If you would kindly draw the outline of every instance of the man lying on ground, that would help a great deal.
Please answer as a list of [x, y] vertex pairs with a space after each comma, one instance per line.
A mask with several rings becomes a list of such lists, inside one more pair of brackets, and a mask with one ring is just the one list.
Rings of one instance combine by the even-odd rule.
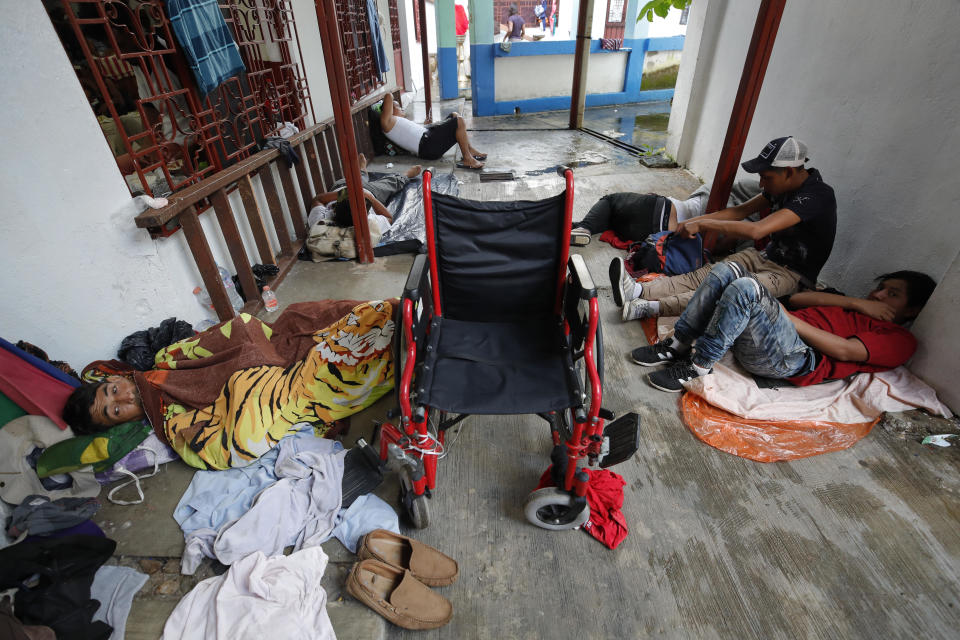
[[795, 385], [803, 386], [834, 379], [842, 379], [855, 373], [884, 371], [904, 364], [916, 350], [916, 338], [901, 324], [916, 317], [935, 288], [935, 282], [925, 274], [913, 271], [898, 271], [880, 276], [878, 286], [863, 299], [816, 291], [799, 292], [790, 297], [789, 304], [800, 310], [788, 312], [761, 283], [759, 278], [733, 262], [720, 262], [713, 266], [676, 323], [673, 337], [661, 343], [636, 349], [630, 354], [635, 363], [648, 366], [672, 363], [670, 367], [647, 375], [649, 384], [664, 391], [680, 393], [684, 382], [711, 372], [714, 365], [731, 349], [740, 365], [753, 375], [787, 380]]
[[220, 469], [246, 465], [268, 451], [298, 423], [315, 422], [317, 435], [324, 435], [332, 423], [372, 404], [392, 388], [394, 379], [390, 347], [394, 328], [392, 302], [325, 301], [290, 305], [275, 323], [267, 324], [245, 313], [157, 352], [154, 370], [139, 372], [118, 361], [96, 362], [84, 369], [85, 379], [93, 368], [107, 375], [104, 382], [82, 385], [70, 395], [62, 415], [78, 434], [99, 432], [120, 423], [147, 418], [157, 434], [190, 465], [202, 469]]
[[[676, 230], [679, 223], [703, 214], [709, 197], [710, 185], [703, 184], [685, 200], [654, 194], [643, 194], [631, 192], [621, 192], [609, 194], [601, 198], [571, 232], [571, 245], [586, 246], [591, 240], [591, 236], [611, 229], [621, 240], [642, 241], [653, 233]], [[759, 187], [755, 181], [743, 180], [734, 183], [727, 207], [734, 207], [744, 203], [759, 194]]]
[[383, 133], [394, 144], [423, 159], [436, 160], [440, 158], [455, 144], [459, 145], [463, 159], [457, 163], [457, 167], [471, 169], [482, 169], [487, 156], [471, 146], [463, 118], [455, 111], [442, 121], [424, 126], [406, 118], [403, 110], [391, 95], [386, 95], [382, 102], [380, 120]]
[[[365, 199], [376, 214], [370, 217], [371, 222], [375, 222], [381, 234], [389, 228], [393, 219], [385, 205], [393, 196], [402, 191], [409, 181], [419, 175], [422, 169], [421, 165], [414, 165], [403, 175], [396, 173], [391, 173], [371, 181], [366, 171], [367, 160], [363, 153], [358, 154]], [[320, 220], [342, 227], [353, 227], [353, 220], [349, 202], [345, 179], [340, 179], [333, 184], [331, 191], [318, 194], [311, 202], [309, 219], [311, 226]], [[335, 202], [334, 206], [321, 211], [316, 209], [319, 205], [325, 207]]]
[[[813, 289], [821, 269], [831, 254], [836, 228], [836, 204], [833, 189], [825, 183], [817, 169], [805, 167], [807, 147], [791, 136], [772, 140], [757, 157], [741, 164], [745, 171], [760, 174], [761, 194], [739, 206], [700, 216], [678, 223], [677, 232], [686, 238], [703, 231], [716, 231], [728, 236], [757, 240], [770, 236], [770, 242], [762, 252], [752, 247], [729, 255], [724, 261], [738, 264], [744, 272], [750, 272], [777, 298], [796, 292], [801, 284]], [[710, 265], [683, 275], [657, 278], [642, 285], [629, 276], [620, 257], [610, 264], [610, 276], [615, 302], [623, 306], [622, 319], [626, 321], [650, 317], [679, 315], [687, 305], [697, 288], [710, 272]], [[747, 222], [745, 218], [769, 206], [772, 213], [756, 222]]]

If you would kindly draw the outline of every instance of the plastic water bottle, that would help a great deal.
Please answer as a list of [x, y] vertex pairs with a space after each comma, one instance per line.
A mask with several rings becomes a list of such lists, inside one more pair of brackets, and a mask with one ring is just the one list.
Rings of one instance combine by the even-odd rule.
[[[204, 287], [197, 286], [192, 292], [196, 295], [201, 305], [206, 309], [216, 311], [209, 294]], [[235, 310], [240, 311], [243, 307], [243, 302], [236, 290], [231, 285], [227, 290], [231, 305]]]
[[193, 290], [193, 294], [197, 296], [198, 300], [202, 306], [206, 309], [213, 309], [213, 305], [211, 300], [205, 289], [202, 287], [198, 286]]
[[202, 332], [212, 327], [217, 326], [218, 322], [205, 317], [203, 320], [193, 326], [194, 331], [198, 333]]
[[228, 271], [218, 265], [218, 271], [222, 281], [226, 289], [230, 302], [234, 309], [238, 311], [242, 310], [244, 303], [241, 297], [234, 286], [233, 281]]
[[270, 290], [270, 286], [264, 286], [262, 296], [265, 308], [269, 312], [275, 312], [278, 308], [278, 301], [274, 292]]

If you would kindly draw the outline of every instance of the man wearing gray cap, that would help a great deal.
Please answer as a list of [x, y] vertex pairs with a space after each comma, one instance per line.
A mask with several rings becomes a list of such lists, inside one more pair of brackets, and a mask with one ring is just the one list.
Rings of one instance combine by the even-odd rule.
[[[683, 237], [690, 237], [698, 232], [713, 231], [729, 236], [757, 241], [770, 238], [763, 250], [749, 248], [730, 255], [723, 260], [738, 264], [746, 271], [755, 274], [756, 278], [775, 297], [793, 294], [802, 285], [815, 286], [818, 274], [831, 253], [836, 229], [836, 202], [833, 189], [823, 181], [818, 169], [805, 167], [807, 146], [792, 136], [774, 139], [756, 157], [741, 164], [746, 172], [759, 174], [761, 193], [743, 204], [689, 219], [678, 225], [677, 232]], [[711, 270], [710, 265], [686, 274], [660, 278], [641, 284], [628, 275], [621, 258], [617, 258], [610, 264], [610, 276], [615, 302], [623, 307], [622, 321], [661, 316], [677, 316], [684, 310], [697, 288]], [[771, 213], [755, 222], [747, 221], [746, 217], [770, 207]]]

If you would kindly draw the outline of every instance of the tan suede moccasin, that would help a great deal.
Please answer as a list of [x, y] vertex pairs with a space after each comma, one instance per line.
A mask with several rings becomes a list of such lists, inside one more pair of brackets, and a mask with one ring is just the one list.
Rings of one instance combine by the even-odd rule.
[[429, 586], [437, 587], [451, 585], [458, 577], [458, 566], [456, 561], [434, 548], [411, 538], [382, 529], [378, 529], [366, 534], [359, 544], [357, 554], [360, 559], [372, 558], [401, 570], [409, 570], [414, 577]]
[[414, 630], [434, 629], [447, 624], [453, 616], [452, 604], [444, 597], [417, 580], [409, 571], [397, 569], [374, 559], [364, 559], [354, 565], [346, 581], [347, 592], [389, 621], [403, 628]]

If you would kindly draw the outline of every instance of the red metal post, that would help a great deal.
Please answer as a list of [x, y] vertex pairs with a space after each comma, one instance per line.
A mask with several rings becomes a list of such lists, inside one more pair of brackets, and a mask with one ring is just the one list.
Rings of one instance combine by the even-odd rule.
[[706, 209], [707, 213], [717, 211], [726, 207], [753, 116], [765, 73], [772, 51], [786, 0], [762, 0], [743, 70], [737, 96], [734, 104], [720, 158]]
[[593, 13], [593, 0], [580, 0], [577, 28], [577, 36], [576, 40], [570, 115], [569, 124], [569, 129], [579, 129], [582, 125], [586, 87], [587, 65], [590, 44]]
[[342, 47], [338, 30], [334, 0], [315, 0], [315, 5], [321, 37], [324, 58], [333, 101], [338, 147], [346, 181], [353, 218], [358, 263], [372, 263], [374, 259], [368, 228], [365, 201], [357, 156], [358, 152], [355, 136], [346, 79], [346, 73], [342, 55]]
[[424, 89], [426, 108], [426, 116], [425, 123], [432, 123], [431, 83], [431, 77], [429, 63], [427, 32], [427, 25], [425, 4], [425, 0], [416, 0], [418, 3], [420, 18], [420, 36], [424, 84]]

